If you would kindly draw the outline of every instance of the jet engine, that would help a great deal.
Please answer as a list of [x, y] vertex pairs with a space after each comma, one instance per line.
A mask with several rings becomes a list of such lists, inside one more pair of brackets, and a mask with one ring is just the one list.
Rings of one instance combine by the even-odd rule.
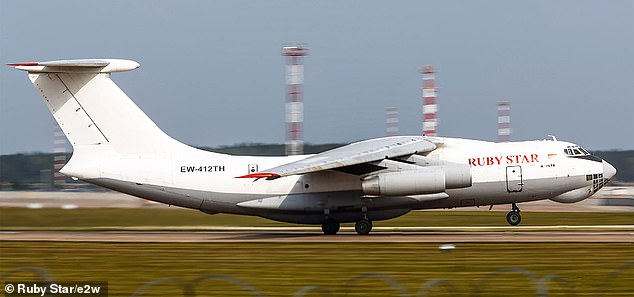
[[362, 181], [362, 188], [365, 194], [370, 195], [417, 195], [438, 193], [443, 192], [447, 189], [463, 188], [472, 186], [471, 171], [468, 165], [455, 164], [455, 165], [421, 167], [422, 169], [382, 173], [368, 177]]

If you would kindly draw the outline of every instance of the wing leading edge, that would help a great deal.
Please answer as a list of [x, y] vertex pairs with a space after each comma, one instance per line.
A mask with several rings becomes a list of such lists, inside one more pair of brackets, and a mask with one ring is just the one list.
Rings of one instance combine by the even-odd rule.
[[343, 167], [373, 162], [385, 159], [395, 158], [433, 151], [436, 147], [436, 145], [424, 137], [418, 136], [396, 136], [367, 140], [354, 143], [345, 146], [320, 153], [301, 160], [289, 163], [263, 171], [238, 177], [239, 178], [265, 178], [269, 180], [281, 177], [335, 169]]

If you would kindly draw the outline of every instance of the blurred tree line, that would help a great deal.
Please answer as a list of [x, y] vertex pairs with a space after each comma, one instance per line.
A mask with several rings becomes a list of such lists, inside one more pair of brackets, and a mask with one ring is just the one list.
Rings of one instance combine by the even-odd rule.
[[[33, 188], [32, 185], [42, 183], [44, 175], [51, 174], [53, 163], [53, 153], [18, 153], [20, 154], [0, 155], [0, 189], [7, 189], [20, 190]], [[273, 156], [281, 156], [285, 154], [285, 144], [242, 143], [237, 145], [216, 147], [215, 148], [205, 147], [198, 147], [201, 149], [221, 153], [236, 155]], [[304, 144], [304, 152], [307, 154], [317, 153], [341, 146], [346, 144]], [[72, 153], [68, 153], [66, 159], [70, 159]], [[51, 182], [51, 176], [47, 181]]]
[[[43, 174], [52, 169], [53, 159], [53, 153], [29, 153], [27, 154], [18, 154], [4, 155], [0, 156], [0, 188], [9, 189], [27, 189], [32, 184], [41, 183]], [[207, 147], [201, 147], [200, 149], [216, 152], [237, 155], [278, 156], [284, 155], [285, 148], [283, 144], [275, 144], [244, 143], [241, 144], [211, 148]], [[593, 151], [591, 153], [609, 162], [616, 167], [618, 172], [614, 180], [622, 182], [634, 182], [634, 150], [618, 151]], [[304, 144], [304, 152], [307, 154], [317, 153], [341, 146], [346, 144], [340, 144], [333, 143], [329, 144]], [[66, 158], [70, 159], [70, 153]]]

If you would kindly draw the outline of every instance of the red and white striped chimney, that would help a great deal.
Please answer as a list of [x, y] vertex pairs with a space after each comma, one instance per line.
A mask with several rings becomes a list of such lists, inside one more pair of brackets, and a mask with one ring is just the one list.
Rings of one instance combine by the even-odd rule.
[[286, 57], [286, 148], [285, 150], [287, 155], [294, 155], [303, 154], [303, 96], [304, 70], [303, 59], [308, 53], [308, 48], [301, 46], [282, 46], [282, 55]]
[[422, 88], [423, 104], [423, 135], [428, 136], [437, 136], [437, 124], [438, 126], [437, 113], [438, 109], [436, 97], [435, 75], [436, 71], [434, 67], [430, 65], [424, 65], [418, 70], [423, 76], [422, 80], [423, 84]]
[[53, 182], [54, 186], [60, 187], [65, 185], [66, 181], [66, 176], [59, 172], [66, 162], [66, 138], [64, 134], [59, 125], [55, 125], [54, 132], [53, 151], [54, 149], [53, 170]]
[[498, 142], [509, 142], [510, 140], [511, 129], [510, 126], [510, 101], [506, 100], [497, 101], [498, 117]]
[[399, 132], [398, 107], [387, 107], [386, 110], [386, 136], [396, 136], [400, 133]]

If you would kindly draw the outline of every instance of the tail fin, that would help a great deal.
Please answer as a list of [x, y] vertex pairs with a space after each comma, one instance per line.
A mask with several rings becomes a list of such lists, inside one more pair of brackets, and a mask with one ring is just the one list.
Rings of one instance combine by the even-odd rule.
[[134, 152], [149, 148], [155, 151], [168, 148], [179, 143], [168, 136], [142, 111], [129, 98], [109, 77], [111, 72], [131, 71], [139, 67], [138, 63], [127, 60], [101, 59], [99, 60], [71, 60], [9, 64], [9, 65], [28, 72], [30, 80], [41, 94], [47, 106], [71, 143], [75, 147], [84, 146], [103, 145], [107, 144], [117, 151], [124, 152]]

